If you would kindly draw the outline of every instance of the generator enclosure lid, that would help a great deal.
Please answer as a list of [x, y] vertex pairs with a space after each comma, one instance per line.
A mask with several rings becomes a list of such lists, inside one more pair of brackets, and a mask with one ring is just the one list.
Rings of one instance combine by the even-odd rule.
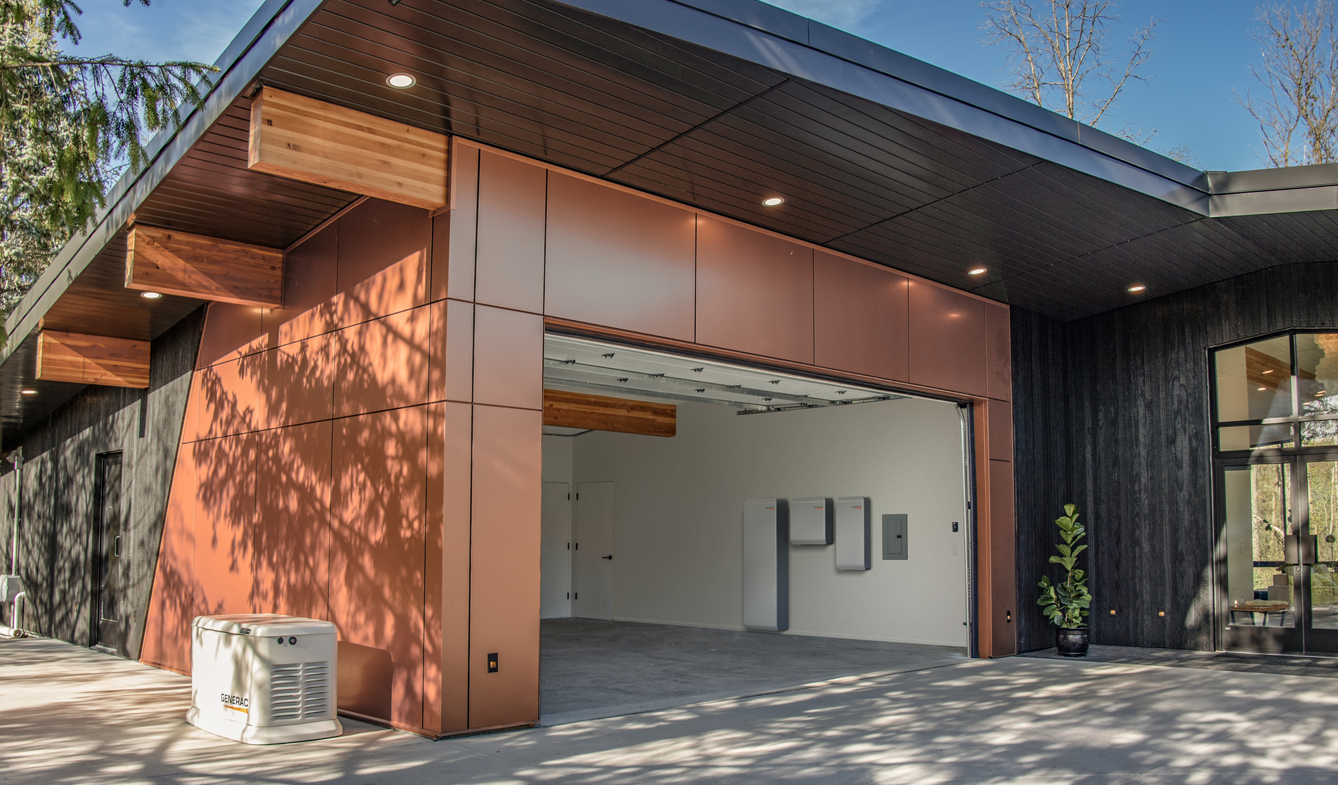
[[192, 627], [222, 633], [260, 637], [327, 635], [336, 635], [336, 629], [332, 622], [277, 614], [232, 614], [230, 615], [204, 616], [195, 617]]

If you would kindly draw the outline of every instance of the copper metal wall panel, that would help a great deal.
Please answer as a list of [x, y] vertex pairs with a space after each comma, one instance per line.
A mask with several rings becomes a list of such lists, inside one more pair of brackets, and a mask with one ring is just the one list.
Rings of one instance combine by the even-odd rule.
[[260, 613], [277, 613], [322, 619], [328, 619], [332, 424], [328, 421], [257, 433], [256, 516], [252, 537], [254, 564], [253, 608]]
[[987, 392], [986, 365], [985, 302], [946, 288], [918, 281], [911, 281], [909, 285], [910, 323], [910, 382], [935, 388], [974, 395], [984, 396]]
[[474, 400], [478, 403], [534, 409], [542, 409], [543, 343], [543, 316], [500, 309], [480, 305], [475, 307], [474, 359]]
[[546, 195], [547, 169], [515, 159], [486, 151], [481, 154], [479, 169], [475, 302], [536, 313], [543, 312]]
[[[542, 428], [540, 412], [475, 405], [474, 420], [469, 665], [469, 726], [475, 728], [535, 722], [539, 714], [539, 636], [540, 504], [542, 464]], [[487, 673], [487, 654], [499, 653], [499, 672]]]
[[141, 661], [180, 672], [188, 672], [190, 668], [190, 626], [194, 617], [199, 614], [193, 567], [194, 551], [194, 515], [196, 488], [194, 449], [185, 445], [177, 454], [156, 567], [140, 657]]
[[195, 534], [193, 564], [200, 613], [210, 615], [254, 612], [251, 600], [253, 580], [252, 532], [256, 515], [255, 498], [256, 437], [253, 433], [194, 443], [192, 447], [197, 471], [194, 523]]
[[990, 589], [994, 598], [993, 623], [993, 657], [1017, 654], [1017, 624], [1011, 620], [1017, 617], [1016, 589], [1014, 494], [1012, 462], [993, 461], [989, 462], [990, 480], [990, 524], [992, 531], [990, 557], [992, 563]]
[[219, 363], [204, 370], [201, 374], [198, 431], [201, 438], [238, 434], [259, 429], [266, 421], [265, 404], [268, 397], [262, 394], [265, 359], [263, 355], [247, 355], [241, 359]]
[[431, 217], [425, 210], [377, 200], [368, 200], [339, 219], [336, 317], [340, 326], [348, 326], [425, 304], [427, 296], [428, 255], [431, 247]]
[[428, 339], [430, 324], [429, 307], [420, 307], [345, 329], [333, 334], [333, 350], [337, 363], [335, 382], [335, 412], [340, 416], [420, 404], [428, 401]]
[[432, 219], [432, 246], [429, 261], [428, 301], [433, 302], [445, 299], [448, 295], [450, 247], [451, 239], [451, 211], [435, 213]]
[[813, 249], [741, 226], [700, 215], [698, 223], [697, 298], [696, 339], [698, 343], [811, 364], [814, 360], [813, 281]]
[[413, 407], [337, 420], [334, 424], [331, 558], [330, 567], [330, 617], [340, 631], [340, 707], [412, 727], [421, 727], [422, 711], [424, 562], [425, 558], [426, 407]]
[[443, 435], [445, 403], [435, 403], [427, 406], [427, 431], [425, 464], [424, 515], [425, 559], [424, 564], [422, 697], [423, 713], [422, 727], [435, 732], [442, 731], [442, 674], [443, 536], [444, 498], [443, 475], [444, 454]]
[[987, 303], [983, 303], [985, 310], [987, 393], [990, 398], [1011, 401], [1011, 353], [1010, 312], [1008, 307]]
[[438, 650], [440, 654], [440, 731], [456, 731], [468, 728], [470, 664], [469, 656], [470, 588], [472, 437], [473, 407], [458, 403], [446, 403], [433, 409], [439, 418], [429, 435], [429, 450], [437, 452], [440, 457], [441, 474], [439, 487], [428, 486], [429, 520], [435, 506], [441, 527], [440, 566], [440, 616]]
[[683, 209], [555, 172], [549, 178], [545, 311], [547, 315], [687, 341], [694, 340], [695, 214]]
[[225, 303], [210, 303], [206, 318], [206, 324], [197, 356], [196, 369], [259, 351], [265, 349], [266, 337], [263, 322], [263, 308]]
[[267, 426], [272, 428], [328, 420], [333, 416], [334, 378], [336, 363], [332, 351], [338, 340], [336, 335], [326, 334], [287, 344], [265, 353], [265, 368], [262, 383], [258, 388], [258, 395], [265, 399], [264, 408]]
[[430, 353], [429, 399], [433, 401], [448, 400], [467, 402], [472, 400], [473, 376], [473, 364], [474, 304], [450, 300], [432, 304], [432, 325], [429, 339]]
[[994, 400], [990, 400], [989, 405], [989, 421], [988, 425], [989, 455], [991, 460], [1012, 461], [1013, 455], [1012, 408], [1010, 403]]
[[197, 370], [192, 373], [191, 384], [186, 407], [181, 438], [182, 443], [196, 441], [200, 436], [200, 430], [199, 423], [203, 400], [203, 387], [207, 372], [203, 370]]
[[451, 192], [452, 209], [449, 214], [449, 245], [444, 263], [447, 267], [446, 296], [461, 300], [471, 301], [475, 299], [475, 268], [478, 208], [479, 164], [480, 151], [475, 147], [460, 144], [455, 138], [450, 159], [452, 173]]
[[285, 255], [284, 266], [283, 307], [263, 314], [271, 348], [331, 331], [335, 328], [334, 297], [337, 291], [339, 223], [336, 221]]
[[889, 270], [821, 252], [814, 253], [814, 343], [815, 363], [820, 366], [902, 381], [909, 379], [909, 304], [908, 279]]

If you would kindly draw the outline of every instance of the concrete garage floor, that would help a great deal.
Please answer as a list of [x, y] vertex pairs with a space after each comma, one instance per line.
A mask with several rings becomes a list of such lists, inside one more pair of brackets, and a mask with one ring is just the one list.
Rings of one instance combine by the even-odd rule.
[[566, 619], [541, 622], [540, 704], [542, 725], [556, 725], [576, 721], [637, 713], [725, 698], [756, 695], [859, 674], [906, 672], [967, 661], [965, 649], [623, 622]]
[[916, 783], [1282, 783], [1338, 782], [1338, 679], [1028, 658], [977, 661], [763, 696], [700, 704], [644, 714], [439, 742], [350, 722], [342, 738], [273, 747], [249, 747], [212, 736], [183, 723], [189, 700], [189, 679], [54, 641], [0, 641], [0, 783], [107, 783], [340, 783], [346, 785], [517, 783]]

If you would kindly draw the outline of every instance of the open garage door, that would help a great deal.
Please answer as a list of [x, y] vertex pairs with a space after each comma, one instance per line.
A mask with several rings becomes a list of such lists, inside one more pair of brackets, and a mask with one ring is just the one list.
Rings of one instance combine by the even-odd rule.
[[[571, 619], [545, 619], [542, 636], [541, 709], [545, 722], [635, 710], [846, 675], [917, 667], [964, 658], [970, 643], [966, 445], [963, 411], [954, 403], [569, 336], [549, 335], [545, 342], [545, 481], [572, 487]], [[744, 511], [751, 500], [777, 518], [750, 525]], [[759, 623], [749, 606], [761, 597], [775, 623]], [[550, 583], [566, 579], [560, 569], [541, 577], [548, 597]], [[544, 519], [546, 542], [563, 518]], [[745, 531], [761, 524], [761, 540]]]

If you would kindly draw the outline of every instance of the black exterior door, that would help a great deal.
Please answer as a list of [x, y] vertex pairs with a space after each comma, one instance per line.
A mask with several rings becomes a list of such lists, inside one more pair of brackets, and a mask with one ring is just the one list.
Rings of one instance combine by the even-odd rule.
[[123, 656], [128, 656], [126, 649], [127, 620], [124, 613], [124, 594], [128, 571], [128, 547], [122, 507], [122, 453], [108, 453], [96, 457], [95, 563], [95, 606], [94, 610], [95, 630], [95, 645], [113, 650]]

